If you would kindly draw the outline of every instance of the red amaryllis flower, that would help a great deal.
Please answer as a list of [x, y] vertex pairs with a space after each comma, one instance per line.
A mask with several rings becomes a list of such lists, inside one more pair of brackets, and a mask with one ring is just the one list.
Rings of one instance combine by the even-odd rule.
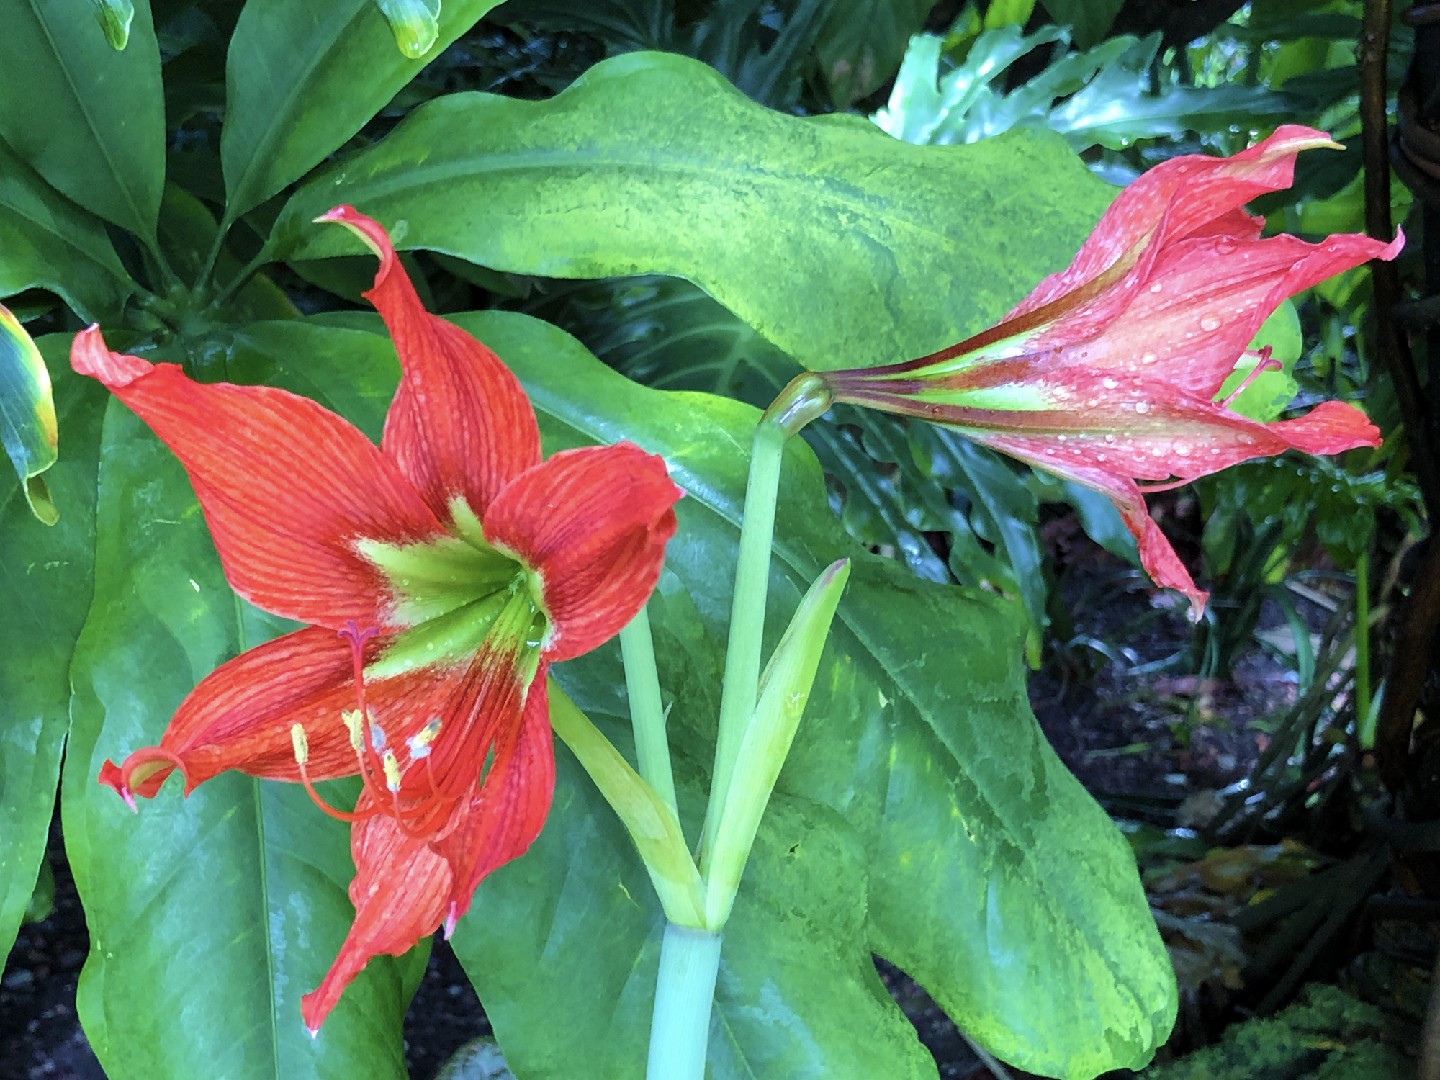
[[[1263, 424], [1239, 414], [1215, 397], [1266, 317], [1287, 297], [1365, 261], [1398, 255], [1404, 237], [1386, 244], [1361, 235], [1338, 235], [1314, 245], [1285, 234], [1261, 239], [1262, 220], [1241, 209], [1252, 198], [1290, 186], [1297, 152], [1335, 144], [1324, 133], [1288, 125], [1257, 145], [1227, 159], [1184, 155], [1150, 169], [1120, 193], [1068, 268], [1047, 278], [998, 325], [927, 357], [888, 366], [818, 373], [835, 399], [940, 422], [979, 442], [1107, 495], [1138, 542], [1143, 567], [1156, 583], [1185, 592], [1197, 618], [1206, 600], [1145, 508], [1142, 492], [1184, 483], [1249, 458], [1275, 455], [1293, 447], [1316, 455], [1379, 444], [1379, 434], [1358, 409], [1331, 401], [1296, 419]], [[1257, 374], [1270, 363], [1268, 354], [1255, 357]], [[1143, 490], [1136, 480], [1158, 482]]]
[[227, 661], [184, 700], [157, 747], [137, 750], [118, 767], [107, 760], [99, 776], [133, 807], [135, 795], [150, 797], [178, 769], [188, 791], [223, 770], [303, 783], [322, 807], [311, 781], [358, 774], [365, 785], [353, 812], [327, 811], [352, 823], [355, 922], [323, 983], [303, 1000], [304, 1021], [313, 1032], [372, 955], [401, 953], [444, 923], [448, 934], [486, 873], [523, 853], [538, 834], [551, 801], [554, 769], [545, 684], [549, 664], [589, 651], [617, 633], [642, 607], [657, 581], [679, 494], [661, 459], [629, 444], [564, 451], [542, 462], [536, 415], [514, 375], [480, 341], [424, 310], [382, 227], [345, 206], [323, 217], [350, 227], [381, 259], [371, 298], [395, 341], [403, 373], [378, 448], [346, 421], [309, 400], [274, 388], [191, 382], [178, 367], [109, 352], [95, 327], [76, 336], [71, 365], [101, 381], [145, 421], [185, 465], [235, 591], [265, 610], [312, 625]]

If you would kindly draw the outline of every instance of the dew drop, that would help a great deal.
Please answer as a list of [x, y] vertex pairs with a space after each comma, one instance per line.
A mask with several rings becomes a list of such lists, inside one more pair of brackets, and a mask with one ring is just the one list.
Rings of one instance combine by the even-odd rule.
[[1207, 332], [1212, 332], [1220, 328], [1221, 323], [1220, 319], [1212, 315], [1207, 315], [1200, 320], [1200, 325], [1201, 329]]
[[1106, 377], [1108, 378], [1103, 379], [1102, 384], [1106, 390], [1113, 390], [1117, 388], [1119, 384], [1115, 379]]
[[1134, 407], [1136, 413], [1141, 414], [1149, 413], [1150, 405], [1146, 402], [1141, 401], [1136, 403]]
[[1216, 251], [1220, 254], [1229, 254], [1235, 251], [1237, 244], [1234, 238], [1226, 236], [1218, 239], [1216, 245]]
[[1174, 452], [1177, 456], [1184, 457], [1189, 456], [1191, 452], [1191, 448], [1188, 444], [1182, 443], [1176, 443], [1174, 446]]
[[1160, 294], [1163, 290], [1163, 285], [1159, 282], [1155, 282], [1150, 285], [1149, 291], [1153, 294]]
[[1147, 352], [1140, 357], [1140, 363], [1144, 365], [1154, 364], [1158, 358], [1157, 354], [1151, 352]]

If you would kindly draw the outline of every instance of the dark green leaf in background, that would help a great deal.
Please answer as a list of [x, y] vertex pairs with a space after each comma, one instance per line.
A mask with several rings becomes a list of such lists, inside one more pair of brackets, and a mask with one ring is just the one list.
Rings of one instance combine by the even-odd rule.
[[912, 36], [923, 28], [926, 16], [934, 5], [933, 0], [851, 0], [851, 2], [832, 3], [821, 26], [817, 49], [822, 75], [829, 90], [831, 102], [837, 109], [843, 109], [874, 91], [890, 77], [898, 66]]
[[188, 1080], [199, 1075], [253, 1080], [301, 1080], [351, 1076], [381, 1079], [406, 1077], [400, 1022], [423, 967], [427, 949], [371, 962], [312, 1041], [300, 1017], [300, 997], [317, 985], [334, 957], [354, 914], [345, 890], [352, 876], [348, 827], [323, 816], [300, 787], [225, 774], [183, 799], [178, 776], [134, 814], [95, 778], [103, 761], [155, 742], [184, 695], [218, 663], [274, 635], [280, 626], [241, 604], [227, 586], [193, 494], [177, 461], [126, 408], [112, 401], [104, 423], [96, 529], [95, 593], [74, 658], [73, 731], [64, 771], [64, 836], [91, 937], [91, 951], [79, 984], [78, 1008], [86, 1033], [110, 1080]]
[[0, 138], [59, 192], [107, 220], [153, 243], [164, 178], [165, 130], [159, 51], [147, 2], [138, 3], [124, 51], [114, 49], [96, 21], [93, 0], [0, 0], [0, 72]]
[[[401, 53], [375, 0], [328, 0], [324, 3], [298, 3], [293, 0], [250, 0], [242, 11], [231, 42], [227, 64], [227, 112], [220, 145], [228, 198], [227, 215], [232, 221], [304, 174], [361, 129], [427, 62]], [[437, 41], [427, 57], [432, 58], [499, 2], [495, 0], [446, 0], [439, 13]]]
[[660, 273], [691, 279], [787, 353], [811, 368], [831, 368], [905, 359], [951, 344], [1002, 314], [1048, 273], [1067, 264], [1112, 195], [1056, 137], [1025, 132], [965, 148], [908, 147], [863, 124], [786, 117], [748, 101], [706, 66], [676, 55], [628, 54], [599, 64], [562, 95], [540, 104], [477, 94], [453, 95], [420, 108], [385, 140], [301, 188], [277, 224], [275, 255], [287, 259], [354, 252], [354, 238], [308, 227], [308, 221], [344, 200], [389, 226], [397, 246], [430, 248], [503, 270], [559, 277], [592, 277]]
[[[90, 381], [58, 376], [56, 384], [56, 411], [66, 434], [61, 456], [49, 473], [49, 489], [61, 519], [49, 529], [34, 518], [13, 474], [0, 475], [0, 596], [4, 597], [4, 617], [0, 619], [0, 956], [8, 953], [35, 886], [54, 809], [62, 746], [69, 726], [69, 670], [77, 636], [90, 604], [94, 543], [94, 504], [100, 417], [106, 395]], [[38, 342], [57, 372], [64, 372], [70, 338], [57, 335]]]
[[115, 314], [134, 287], [110, 243], [102, 221], [64, 198], [0, 141], [0, 277], [0, 297], [37, 287], [57, 292], [82, 318], [94, 320]]

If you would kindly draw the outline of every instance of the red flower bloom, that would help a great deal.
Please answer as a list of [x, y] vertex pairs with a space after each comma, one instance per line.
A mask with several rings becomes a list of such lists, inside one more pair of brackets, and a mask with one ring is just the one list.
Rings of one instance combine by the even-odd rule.
[[313, 1032], [372, 955], [401, 953], [444, 923], [448, 934], [486, 873], [523, 853], [539, 832], [550, 804], [555, 774], [545, 685], [548, 664], [590, 651], [619, 631], [641, 608], [656, 584], [679, 493], [661, 460], [630, 444], [565, 451], [542, 462], [535, 414], [513, 373], [479, 341], [424, 309], [381, 226], [344, 206], [324, 216], [351, 228], [381, 259], [370, 293], [396, 345], [403, 373], [377, 449], [351, 424], [307, 399], [270, 387], [193, 383], [178, 367], [109, 352], [95, 327], [76, 336], [72, 367], [101, 381], [145, 421], [186, 466], [231, 586], [259, 608], [312, 625], [231, 659], [202, 681], [181, 705], [158, 745], [104, 765], [99, 778], [127, 800], [153, 796], [173, 769], [183, 774], [186, 792], [223, 770], [304, 783], [319, 803], [311, 781], [359, 774], [365, 786], [353, 813], [329, 812], [353, 823], [355, 923], [324, 982], [302, 1002], [305, 1022]]
[[[1120, 193], [1068, 268], [1047, 278], [997, 326], [929, 356], [889, 366], [817, 373], [837, 400], [915, 416], [957, 428], [968, 437], [1109, 496], [1138, 542], [1142, 565], [1156, 583], [1185, 592], [1197, 617], [1206, 600], [1145, 508], [1140, 480], [1174, 486], [1248, 459], [1297, 448], [1316, 455], [1380, 444], [1377, 430], [1351, 405], [1326, 401], [1301, 418], [1265, 424], [1242, 416], [1214, 398], [1266, 317], [1287, 297], [1367, 260], [1397, 256], [1404, 237], [1388, 245], [1361, 235], [1337, 235], [1313, 246], [1287, 234], [1261, 239], [1262, 220], [1241, 209], [1256, 196], [1290, 186], [1298, 151], [1335, 144], [1321, 132], [1287, 125], [1259, 144], [1227, 159], [1184, 155], [1150, 169]], [[1269, 358], [1258, 356], [1257, 373]]]

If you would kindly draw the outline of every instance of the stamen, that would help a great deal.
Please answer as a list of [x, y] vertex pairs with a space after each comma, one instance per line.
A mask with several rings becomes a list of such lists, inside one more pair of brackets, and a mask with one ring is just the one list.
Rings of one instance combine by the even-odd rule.
[[292, 744], [302, 784], [310, 798], [321, 811], [338, 820], [352, 823], [366, 816], [340, 810], [332, 806], [320, 796], [308, 774], [308, 740], [301, 724], [295, 723], [291, 727]]
[[395, 754], [389, 750], [383, 754], [382, 763], [387, 789], [393, 794], [398, 793], [401, 786], [402, 774]]
[[411, 760], [416, 761], [430, 757], [431, 752], [431, 745], [437, 737], [441, 727], [441, 721], [439, 717], [434, 717], [418, 733], [406, 739], [406, 744]]
[[1232, 401], [1242, 393], [1263, 373], [1270, 370], [1282, 370], [1284, 366], [1280, 361], [1272, 359], [1272, 346], [1266, 345], [1260, 349], [1254, 367], [1245, 376], [1237, 387], [1217, 403], [1222, 407], [1228, 407]]
[[352, 748], [358, 755], [363, 751], [363, 738], [362, 729], [363, 717], [361, 712], [357, 709], [342, 711], [342, 718], [347, 728]]

